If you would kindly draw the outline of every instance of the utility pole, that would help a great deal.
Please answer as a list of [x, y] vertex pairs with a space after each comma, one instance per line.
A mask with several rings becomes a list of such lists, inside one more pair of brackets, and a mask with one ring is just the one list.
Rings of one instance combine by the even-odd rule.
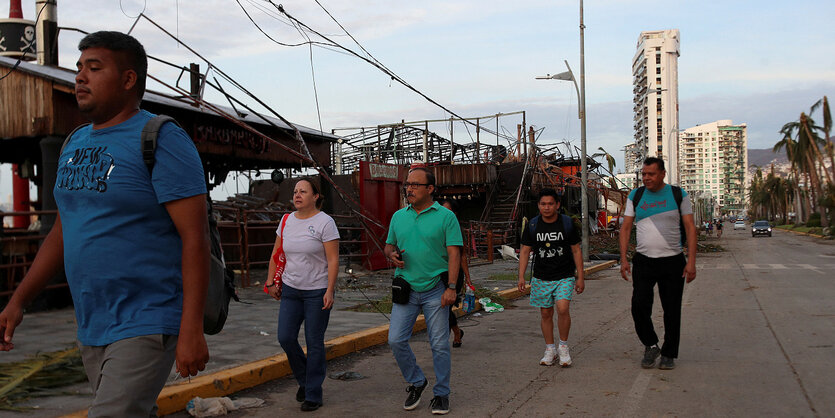
[[580, 90], [581, 116], [581, 199], [582, 221], [582, 254], [584, 262], [589, 260], [589, 230], [588, 193], [588, 172], [586, 152], [586, 115], [585, 92], [584, 53], [584, 35], [583, 0], [580, 0]]

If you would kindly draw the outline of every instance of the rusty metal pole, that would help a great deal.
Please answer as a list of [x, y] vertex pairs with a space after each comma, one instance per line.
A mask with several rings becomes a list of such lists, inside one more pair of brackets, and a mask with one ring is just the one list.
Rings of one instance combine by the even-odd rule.
[[425, 164], [428, 164], [428, 121], [426, 121], [424, 130], [423, 135], [423, 160]]
[[453, 163], [455, 147], [454, 144], [454, 134], [453, 136], [454, 131], [453, 118], [451, 115], [450, 120], [450, 140], [451, 144], [450, 147], [451, 147], [450, 152], [450, 165], [454, 164]]
[[531, 157], [529, 158], [533, 158], [534, 154], [534, 144], [535, 132], [533, 127], [530, 127], [529, 130], [528, 134], [528, 138], [530, 143], [529, 147], [530, 147], [529, 151], [530, 152], [526, 151], [526, 158]]
[[476, 126], [476, 162], [478, 163], [482, 162], [480, 160], [480, 119], [476, 118], [477, 123]]
[[488, 260], [491, 264], [494, 260], [494, 256], [493, 237], [493, 233], [492, 229], [488, 229], [487, 234], [487, 254]]
[[521, 156], [520, 144], [521, 142], [523, 125], [521, 124], [517, 124], [517, 147], [516, 154], [520, 156]]

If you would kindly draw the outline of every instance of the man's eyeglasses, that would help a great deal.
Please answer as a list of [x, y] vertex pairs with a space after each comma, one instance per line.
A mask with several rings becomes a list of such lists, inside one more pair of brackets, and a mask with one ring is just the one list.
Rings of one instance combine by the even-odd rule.
[[403, 187], [407, 189], [410, 188], [416, 188], [420, 186], [428, 187], [432, 184], [424, 183], [415, 183], [405, 182], [404, 184], [403, 182]]

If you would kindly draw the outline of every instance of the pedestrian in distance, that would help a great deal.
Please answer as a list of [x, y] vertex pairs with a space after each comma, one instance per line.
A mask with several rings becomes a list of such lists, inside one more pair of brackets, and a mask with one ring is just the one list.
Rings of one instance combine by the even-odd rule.
[[722, 237], [723, 229], [723, 221], [721, 220], [716, 221], [717, 238], [721, 238]]
[[[641, 367], [653, 369], [657, 357], [661, 356], [658, 367], [663, 370], [674, 369], [679, 350], [681, 319], [681, 306], [684, 284], [692, 282], [696, 276], [696, 252], [697, 236], [690, 199], [685, 191], [664, 183], [665, 170], [663, 159], [650, 157], [643, 162], [642, 173], [643, 186], [630, 192], [625, 209], [625, 221], [620, 232], [620, 272], [625, 281], [632, 272], [633, 284], [631, 310], [637, 335], [645, 347]], [[659, 339], [654, 329], [651, 316], [656, 283], [663, 310], [664, 326], [665, 333], [663, 346], [659, 349], [658, 345]], [[637, 226], [637, 250], [632, 259], [632, 270], [627, 257], [627, 252], [633, 221]], [[681, 226], [686, 231], [687, 257], [683, 254]], [[677, 205], [677, 194], [682, 202]]]
[[[539, 192], [538, 199], [539, 216], [533, 218], [525, 228], [521, 238], [521, 248], [519, 258], [518, 290], [525, 293], [526, 287], [525, 275], [532, 252], [534, 260], [531, 279], [530, 302], [532, 306], [540, 308], [540, 325], [546, 345], [545, 352], [540, 365], [552, 366], [558, 355], [560, 366], [567, 367], [572, 364], [568, 343], [571, 320], [569, 309], [574, 290], [580, 295], [585, 289], [582, 253], [580, 245], [580, 237], [570, 217], [559, 213], [560, 203], [559, 196], [554, 189], [544, 188]], [[557, 309], [557, 325], [559, 333], [559, 345], [555, 345], [554, 332], [554, 309], [555, 305]]]
[[203, 332], [203, 315], [209, 272], [209, 253], [205, 179], [202, 164], [192, 139], [176, 124], [164, 123], [159, 132], [153, 168], [148, 169], [139, 150], [141, 130], [154, 115], [139, 108], [145, 89], [147, 58], [143, 47], [134, 37], [116, 32], [94, 32], [79, 42], [75, 94], [80, 111], [93, 123], [77, 130], [61, 152], [54, 195], [59, 212], [30, 269], [0, 315], [0, 351], [14, 349], [13, 334], [22, 317], [22, 309], [63, 269], [73, 298], [81, 357], [95, 397], [87, 416], [156, 417], [156, 400], [176, 361], [176, 372], [183, 377], [192, 376], [203, 370], [210, 356]]
[[[323, 197], [315, 183], [311, 179], [303, 178], [296, 183], [293, 193], [293, 204], [297, 210], [284, 217], [276, 232], [277, 236], [272, 255], [282, 248], [287, 262], [280, 283], [275, 281], [276, 262], [270, 257], [266, 287], [271, 297], [281, 301], [279, 309], [277, 334], [279, 343], [286, 354], [295, 378], [299, 385], [296, 397], [302, 411], [314, 411], [323, 405], [323, 392], [322, 387], [326, 374], [326, 352], [324, 338], [333, 304], [339, 265], [339, 234], [334, 220], [322, 211]], [[297, 340], [302, 322], [304, 322], [307, 356]]]
[[431, 402], [432, 414], [447, 414], [449, 410], [450, 380], [451, 365], [449, 335], [449, 308], [456, 300], [456, 279], [460, 266], [460, 248], [463, 242], [459, 224], [454, 214], [433, 200], [433, 195], [436, 186], [434, 174], [426, 168], [415, 168], [410, 171], [404, 186], [408, 205], [392, 215], [384, 253], [396, 268], [393, 284], [393, 299], [388, 340], [394, 356], [404, 378], [410, 384], [404, 409], [413, 410], [418, 406], [422, 392], [428, 386], [428, 381], [417, 363], [409, 343], [417, 316], [423, 311], [432, 353], [436, 382], [433, 388], [434, 397]]
[[[449, 326], [453, 336], [452, 348], [458, 348], [462, 346], [462, 340], [464, 332], [458, 325], [457, 317], [453, 311], [453, 307], [459, 306], [462, 300], [465, 284], [470, 287], [473, 287], [468, 266], [468, 257], [466, 249], [467, 247], [465, 244], [461, 249], [461, 264], [456, 284], [456, 299], [454, 304], [449, 307], [450, 311], [449, 316]], [[451, 200], [443, 199], [440, 203], [445, 208], [455, 213], [454, 204]]]

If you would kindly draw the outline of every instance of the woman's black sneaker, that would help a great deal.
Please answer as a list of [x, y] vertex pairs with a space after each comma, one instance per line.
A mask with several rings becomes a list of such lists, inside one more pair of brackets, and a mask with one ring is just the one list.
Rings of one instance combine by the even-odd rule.
[[418, 386], [410, 385], [406, 390], [409, 394], [405, 402], [404, 407], [405, 410], [413, 410], [418, 406], [422, 392], [426, 387], [428, 385], [428, 381], [425, 379], [422, 385]]
[[674, 359], [669, 357], [663, 356], [661, 356], [661, 360], [660, 360], [658, 368], [662, 370], [671, 370], [675, 368], [675, 364]]
[[305, 400], [301, 405], [301, 410], [304, 411], [314, 411], [318, 409], [318, 408], [322, 406], [322, 403], [313, 402]]
[[297, 402], [304, 402], [305, 400], [305, 388], [300, 386], [297, 392], [296, 397]]

